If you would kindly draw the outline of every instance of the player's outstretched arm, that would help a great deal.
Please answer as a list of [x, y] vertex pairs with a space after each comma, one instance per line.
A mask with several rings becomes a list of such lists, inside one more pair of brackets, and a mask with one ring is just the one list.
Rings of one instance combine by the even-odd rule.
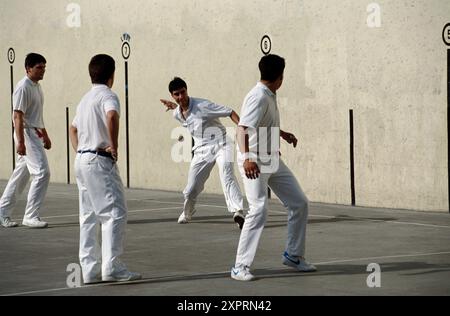
[[175, 104], [175, 103], [168, 100], [162, 99], [160, 99], [161, 103], [163, 103], [166, 107], [166, 112], [170, 110], [173, 110], [177, 108], [177, 104]]

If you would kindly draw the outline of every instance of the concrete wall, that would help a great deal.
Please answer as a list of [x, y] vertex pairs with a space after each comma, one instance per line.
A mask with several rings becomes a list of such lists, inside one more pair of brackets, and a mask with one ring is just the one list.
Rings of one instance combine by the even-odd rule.
[[[0, 136], [3, 153], [0, 157], [0, 178], [9, 179], [12, 166], [10, 118], [10, 67], [6, 55], [9, 46], [15, 48], [14, 84], [24, 75], [23, 60], [28, 51], [40, 52], [48, 59], [47, 72], [42, 84], [45, 95], [45, 120], [54, 148], [48, 153], [53, 182], [66, 182], [65, 108], [70, 107], [70, 120], [81, 97], [91, 87], [86, 66], [95, 53], [111, 54], [117, 61], [115, 89], [123, 105], [120, 146], [120, 166], [122, 178], [126, 179], [125, 156], [125, 130], [124, 61], [121, 55], [121, 35], [126, 32], [131, 35], [131, 55], [128, 61], [129, 69], [131, 186], [182, 191], [186, 182], [188, 163], [174, 163], [171, 157], [171, 148], [177, 142], [169, 137], [177, 124], [157, 100], [162, 97], [168, 98], [167, 83], [175, 74], [187, 79], [190, 95], [207, 98], [229, 106], [239, 112], [243, 98], [258, 80], [257, 62], [262, 55], [259, 40], [268, 33], [272, 40], [272, 52], [284, 56], [287, 61], [284, 87], [278, 92], [283, 129], [293, 132], [300, 138], [300, 148], [294, 149], [282, 146], [283, 157], [295, 173], [311, 201], [351, 204], [349, 156], [349, 109], [354, 109], [356, 201], [358, 205], [443, 211], [448, 209], [446, 110], [446, 49], [441, 40], [442, 27], [450, 20], [450, 2], [446, 0], [381, 0], [376, 2], [381, 11], [378, 17], [369, 0], [225, 0], [219, 1], [197, 0], [64, 1], [60, 0], [0, 0]], [[222, 192], [216, 170], [207, 185], [205, 192]], [[81, 26], [75, 28], [76, 14], [70, 2], [80, 7]]]

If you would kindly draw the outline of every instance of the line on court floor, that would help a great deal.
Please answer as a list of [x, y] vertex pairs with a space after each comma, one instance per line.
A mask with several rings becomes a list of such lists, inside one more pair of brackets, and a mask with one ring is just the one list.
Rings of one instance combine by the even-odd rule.
[[[179, 207], [168, 207], [166, 208], [147, 209], [136, 210], [128, 211], [128, 213], [136, 213], [154, 211], [159, 211], [175, 209], [179, 209]], [[77, 217], [80, 215], [78, 214], [70, 214], [66, 215], [62, 215], [52, 216], [41, 217], [41, 219], [63, 218], [66, 217]], [[14, 221], [18, 221], [20, 219], [14, 219]]]
[[340, 260], [313, 263], [316, 265], [324, 265], [336, 263], [342, 263], [349, 262], [362, 261], [385, 259], [401, 258], [416, 257], [431, 256], [442, 255], [446, 255], [450, 254], [450, 252], [439, 252], [435, 253], [414, 254], [404, 255], [399, 255], [385, 256], [373, 257], [359, 258]]
[[[160, 280], [161, 282], [168, 281], [176, 281], [179, 277], [186, 278], [193, 278], [201, 276], [204, 276], [204, 274], [191, 274], [187, 275], [176, 275], [152, 278], [138, 280], [134, 281], [114, 283], [102, 283], [91, 285], [82, 286], [77, 288], [60, 288], [37, 290], [33, 291], [21, 292], [5, 294], [1, 294], [0, 296], [16, 296], [25, 295], [40, 294], [52, 292], [57, 292], [71, 290], [78, 290], [90, 288], [112, 286], [117, 285], [121, 285], [144, 284], [152, 280]], [[437, 252], [435, 253], [426, 253], [410, 254], [402, 255], [382, 256], [374, 257], [358, 258], [339, 260], [330, 261], [322, 262], [313, 262], [313, 264], [318, 265], [323, 265], [348, 262], [367, 261], [377, 259], [377, 260], [384, 259], [402, 258], [415, 257], [434, 256], [443, 255], [449, 255], [450, 252]], [[225, 271], [208, 273], [208, 276], [218, 275], [219, 276], [225, 274], [228, 276], [229, 270]], [[269, 268], [264, 270], [270, 270]]]
[[[375, 219], [370, 219], [359, 217], [349, 217], [349, 218], [362, 221], [373, 222], [386, 223], [402, 225], [409, 225], [426, 227], [450, 229], [450, 226], [419, 223], [414, 222], [394, 221], [379, 220]], [[178, 209], [180, 207], [170, 207], [166, 208], [162, 208], [148, 209], [136, 210], [128, 211], [128, 213], [135, 213], [155, 211]], [[52, 216], [42, 217], [42, 219], [58, 218], [71, 217], [78, 217], [78, 214], [71, 214], [67, 215]], [[165, 204], [173, 204], [184, 205], [184, 203], [167, 201], [149, 200], [153, 202]], [[227, 209], [227, 207], [223, 206], [204, 204], [197, 204], [197, 206]], [[322, 215], [309, 214], [309, 217], [335, 218], [339, 218], [338, 216]], [[286, 211], [270, 211], [269, 209], [269, 213], [286, 214]], [[14, 219], [12, 220], [19, 221], [19, 219]]]
[[[159, 203], [164, 204], [173, 204], [184, 205], [184, 203], [180, 202], [163, 201], [155, 200], [147, 200], [143, 199], [146, 201]], [[222, 208], [226, 209], [228, 207], [215, 205], [201, 204], [195, 204], [198, 206], [208, 207], [217, 208]], [[143, 201], [141, 200], [136, 200], [139, 201]]]
[[[374, 219], [370, 219], [358, 217], [348, 217], [348, 219], [352, 219], [356, 220], [372, 222], [387, 223], [393, 224], [408, 225], [422, 226], [426, 227], [439, 228], [443, 228], [450, 229], [450, 226], [440, 225], [428, 224], [411, 222], [395, 221], [388, 220], [390, 221], [388, 221], [380, 219], [381, 220]], [[332, 218], [336, 218], [338, 219], [342, 217], [337, 216], [316, 215], [314, 215], [310, 214], [309, 217], [315, 217]], [[272, 213], [286, 214], [285, 212], [279, 211], [268, 211]]]

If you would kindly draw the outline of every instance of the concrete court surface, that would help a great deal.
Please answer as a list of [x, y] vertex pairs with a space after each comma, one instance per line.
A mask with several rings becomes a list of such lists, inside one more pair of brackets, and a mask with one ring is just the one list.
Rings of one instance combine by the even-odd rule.
[[[400, 210], [367, 208], [311, 203], [307, 235], [307, 259], [317, 265], [318, 271], [314, 273], [298, 273], [280, 263], [286, 237], [286, 213], [278, 200], [272, 198], [268, 219], [252, 269], [259, 280], [252, 282], [239, 282], [229, 278], [229, 269], [233, 265], [239, 235], [239, 231], [226, 211], [224, 198], [219, 195], [201, 195], [193, 222], [185, 225], [176, 224], [182, 203], [182, 193], [132, 189], [127, 191], [129, 213], [125, 251], [123, 258], [129, 269], [143, 274], [143, 280], [124, 283], [107, 283], [71, 288], [67, 287], [66, 280], [70, 273], [65, 270], [70, 263], [77, 263], [79, 234], [77, 190], [76, 185], [50, 184], [42, 218], [49, 222], [49, 229], [38, 230], [22, 227], [7, 229], [0, 227], [0, 295], [126, 295], [175, 296], [240, 296], [361, 295], [450, 295], [450, 214]], [[366, 281], [374, 270], [366, 271], [369, 263], [379, 263], [381, 287], [369, 288]], [[26, 194], [23, 193], [12, 218], [20, 221], [24, 209]], [[7, 183], [0, 180], [0, 193]]]

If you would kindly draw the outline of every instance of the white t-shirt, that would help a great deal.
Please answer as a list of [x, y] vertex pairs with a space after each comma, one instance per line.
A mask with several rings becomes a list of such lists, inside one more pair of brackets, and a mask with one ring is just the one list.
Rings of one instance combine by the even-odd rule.
[[77, 128], [78, 138], [78, 151], [91, 150], [95, 151], [100, 148], [105, 148], [110, 146], [109, 134], [107, 124], [107, 112], [112, 111], [116, 111], [120, 116], [120, 103], [117, 96], [108, 86], [101, 84], [94, 84], [91, 90], [86, 94], [84, 96], [77, 107], [76, 115], [71, 125]]
[[248, 127], [249, 139], [249, 149], [251, 153], [255, 153], [260, 157], [279, 155], [279, 139], [280, 117], [277, 105], [276, 95], [266, 86], [259, 81], [256, 86], [245, 97], [241, 111], [239, 126], [243, 126]]
[[220, 121], [219, 117], [228, 117], [232, 114], [232, 109], [225, 106], [216, 104], [204, 99], [189, 97], [189, 108], [186, 119], [183, 118], [181, 106], [178, 106], [173, 113], [174, 118], [181, 122], [183, 126], [187, 128], [194, 139], [194, 146], [193, 151], [194, 151], [203, 146], [218, 144], [224, 144], [226, 141], [226, 129]]
[[35, 128], [45, 128], [43, 120], [43, 105], [44, 99], [42, 90], [40, 84], [34, 82], [26, 76], [21, 80], [20, 80], [16, 86], [15, 90], [13, 94], [13, 109], [16, 111], [20, 111], [24, 113], [24, 127]]

